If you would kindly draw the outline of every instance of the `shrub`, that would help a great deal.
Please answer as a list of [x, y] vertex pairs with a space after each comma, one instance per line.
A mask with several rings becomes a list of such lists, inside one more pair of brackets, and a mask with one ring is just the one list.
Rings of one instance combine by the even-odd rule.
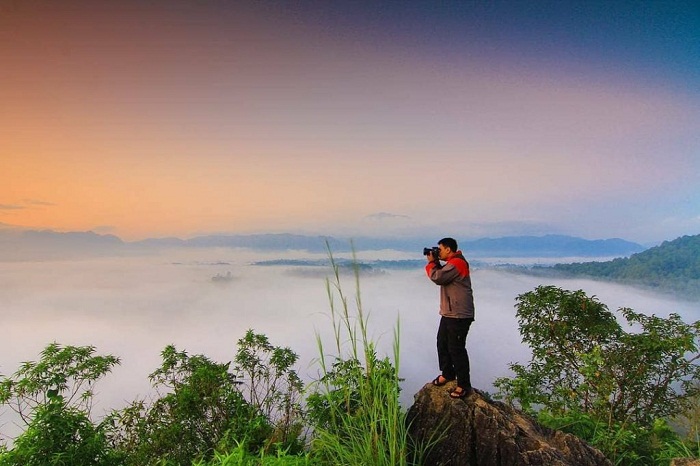
[[93, 346], [62, 346], [54, 342], [43, 349], [39, 362], [25, 362], [12, 377], [4, 379], [0, 384], [0, 402], [7, 404], [18, 413], [27, 426], [26, 430], [16, 439], [12, 448], [0, 453], [0, 466], [39, 466], [62, 465], [108, 466], [120, 463], [121, 456], [108, 443], [106, 423], [94, 424], [90, 418], [90, 411], [95, 383], [110, 371], [114, 365], [119, 364], [119, 359], [110, 355], [97, 357]]
[[139, 465], [157, 464], [163, 462], [170, 464], [189, 464], [196, 458], [211, 459], [218, 444], [228, 438], [246, 439], [254, 448], [261, 446], [271, 429], [268, 422], [244, 398], [238, 389], [237, 383], [227, 364], [216, 363], [201, 355], [192, 356], [169, 345], [162, 352], [163, 364], [149, 376], [156, 390], [162, 396], [149, 406], [143, 401], [137, 401], [111, 417], [117, 426], [112, 441], [128, 456], [128, 464]]
[[572, 292], [553, 287], [541, 287], [517, 297], [516, 308], [522, 339], [533, 351], [529, 365], [511, 364], [515, 377], [497, 379], [495, 383], [500, 396], [529, 410], [541, 405], [555, 414], [564, 414], [570, 410], [588, 413], [599, 419], [626, 424], [632, 422], [648, 428], [657, 419], [682, 413], [699, 388], [693, 381], [700, 377], [700, 366], [694, 363], [700, 357], [696, 342], [700, 334], [700, 321], [686, 325], [676, 313], [664, 318], [643, 315], [626, 308], [619, 311], [636, 333], [626, 332], [604, 304], [580, 291]]

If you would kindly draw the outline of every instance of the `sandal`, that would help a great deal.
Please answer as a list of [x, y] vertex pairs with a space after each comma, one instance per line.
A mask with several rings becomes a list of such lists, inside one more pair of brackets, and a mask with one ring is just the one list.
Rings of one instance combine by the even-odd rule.
[[[434, 380], [433, 378], [432, 384], [435, 386], [442, 386], [455, 379], [454, 378], [450, 379], [449, 379], [441, 375], [438, 375]], [[442, 377], [442, 381], [440, 380]]]
[[461, 387], [458, 387], [453, 390], [449, 392], [449, 396], [454, 399], [463, 399], [474, 393], [474, 390], [470, 388], [469, 389], [465, 389]]

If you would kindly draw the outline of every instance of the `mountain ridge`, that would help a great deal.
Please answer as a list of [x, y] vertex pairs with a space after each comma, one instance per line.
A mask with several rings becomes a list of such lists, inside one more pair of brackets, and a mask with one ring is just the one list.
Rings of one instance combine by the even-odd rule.
[[582, 276], [598, 279], [603, 279], [647, 287], [661, 291], [680, 294], [686, 297], [700, 298], [700, 234], [691, 236], [686, 235], [634, 254], [628, 257], [616, 258], [612, 260], [603, 262], [585, 262], [566, 264], [556, 264], [548, 268], [540, 267], [533, 267], [534, 271], [547, 273], [547, 269], [555, 273], [560, 273], [569, 276]]
[[[423, 237], [397, 238], [369, 237], [346, 238], [318, 235], [306, 235], [286, 233], [202, 235], [187, 239], [173, 237], [153, 238], [130, 242], [124, 241], [114, 235], [91, 232], [58, 232], [51, 230], [0, 230], [0, 260], [20, 260], [24, 256], [56, 258], [82, 254], [96, 255], [129, 254], [147, 250], [166, 248], [241, 248], [275, 250], [297, 250], [318, 253], [326, 252], [328, 246], [334, 252], [393, 250], [421, 254], [423, 247], [434, 245], [436, 240]], [[618, 238], [594, 240], [562, 235], [545, 235], [541, 236], [511, 236], [460, 241], [460, 248], [470, 257], [619, 257], [643, 251], [645, 246]]]
[[[484, 257], [514, 257], [518, 256], [533, 257], [553, 257], [576, 256], [590, 257], [611, 256], [625, 256], [645, 249], [643, 245], [618, 238], [594, 240], [562, 235], [545, 235], [543, 236], [513, 236], [460, 241], [461, 249], [473, 256]], [[194, 247], [243, 247], [273, 249], [296, 249], [314, 252], [326, 252], [326, 241], [333, 251], [346, 252], [353, 250], [378, 250], [389, 249], [408, 252], [421, 251], [423, 247], [434, 244], [435, 240], [421, 237], [405, 238], [388, 238], [363, 236], [354, 238], [342, 238], [320, 235], [316, 236], [280, 233], [276, 234], [269, 233], [252, 235], [204, 235], [181, 241], [181, 246]], [[159, 239], [148, 239], [134, 244], [142, 244], [159, 245]], [[172, 244], [172, 240], [168, 239], [164, 242]]]

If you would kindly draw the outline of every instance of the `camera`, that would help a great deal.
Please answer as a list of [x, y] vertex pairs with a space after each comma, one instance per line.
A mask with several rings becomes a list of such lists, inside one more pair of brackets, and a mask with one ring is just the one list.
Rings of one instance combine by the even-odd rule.
[[435, 246], [437, 247], [429, 247], [431, 248], [425, 247], [423, 250], [423, 255], [426, 256], [430, 254], [432, 254], [433, 257], [437, 259], [439, 256], [439, 247]]

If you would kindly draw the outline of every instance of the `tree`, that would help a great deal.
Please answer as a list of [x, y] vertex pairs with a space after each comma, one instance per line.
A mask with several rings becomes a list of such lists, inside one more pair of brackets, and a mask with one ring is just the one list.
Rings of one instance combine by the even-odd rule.
[[523, 341], [532, 349], [532, 359], [527, 365], [511, 364], [515, 377], [497, 379], [495, 383], [500, 395], [508, 400], [517, 402], [527, 411], [538, 405], [558, 416], [573, 411], [587, 413], [610, 424], [632, 422], [648, 427], [655, 419], [677, 414], [684, 411], [690, 399], [698, 393], [698, 386], [691, 381], [700, 377], [700, 366], [694, 363], [699, 357], [697, 343], [700, 332], [700, 321], [686, 325], [676, 313], [666, 318], [642, 315], [626, 308], [619, 310], [632, 331], [625, 331], [614, 314], [594, 297], [589, 297], [581, 290], [573, 292], [550, 286], [541, 286], [517, 297], [516, 312]]
[[290, 447], [300, 437], [302, 412], [300, 400], [303, 384], [293, 366], [298, 362], [298, 355], [290, 349], [275, 346], [270, 343], [268, 337], [262, 334], [257, 334], [250, 328], [242, 339], [238, 339], [238, 349], [234, 360], [236, 372], [239, 378], [243, 392], [247, 399], [275, 429], [268, 443], [278, 443]]
[[273, 346], [265, 335], [256, 334], [250, 329], [239, 342], [239, 348], [235, 358], [236, 367], [231, 368], [231, 363], [217, 363], [202, 355], [190, 355], [170, 344], [162, 352], [162, 365], [148, 376], [160, 397], [149, 406], [143, 401], [137, 401], [111, 417], [116, 427], [112, 441], [127, 455], [129, 464], [138, 465], [167, 463], [188, 464], [195, 460], [211, 460], [217, 451], [226, 451], [243, 445], [248, 452], [257, 453], [276, 445], [288, 450], [295, 449], [300, 450], [302, 446], [298, 438], [301, 431], [300, 408], [297, 400], [303, 384], [292, 367], [299, 357], [290, 350]]
[[63, 346], [53, 342], [43, 350], [39, 362], [25, 362], [12, 377], [0, 381], [0, 403], [8, 405], [18, 413], [27, 426], [26, 430], [15, 440], [13, 448], [5, 452], [0, 452], [0, 466], [28, 466], [65, 465], [105, 466], [120, 463], [119, 455], [111, 449], [107, 437], [108, 428], [104, 423], [96, 424], [89, 418], [94, 384], [119, 363], [119, 359], [110, 355], [97, 357], [93, 346]]
[[169, 344], [162, 352], [162, 365], [149, 376], [156, 390], [161, 396], [148, 407], [144, 401], [136, 401], [124, 410], [113, 414], [112, 419], [116, 426], [113, 441], [119, 450], [126, 454], [129, 464], [139, 465], [158, 464], [191, 464], [192, 460], [212, 458], [218, 444], [228, 434], [242, 440], [254, 432], [257, 425], [264, 431], [267, 427], [265, 422], [255, 422], [258, 417], [253, 407], [247, 403], [238, 389], [234, 375], [229, 372], [229, 364], [216, 363], [201, 355], [191, 356]]

